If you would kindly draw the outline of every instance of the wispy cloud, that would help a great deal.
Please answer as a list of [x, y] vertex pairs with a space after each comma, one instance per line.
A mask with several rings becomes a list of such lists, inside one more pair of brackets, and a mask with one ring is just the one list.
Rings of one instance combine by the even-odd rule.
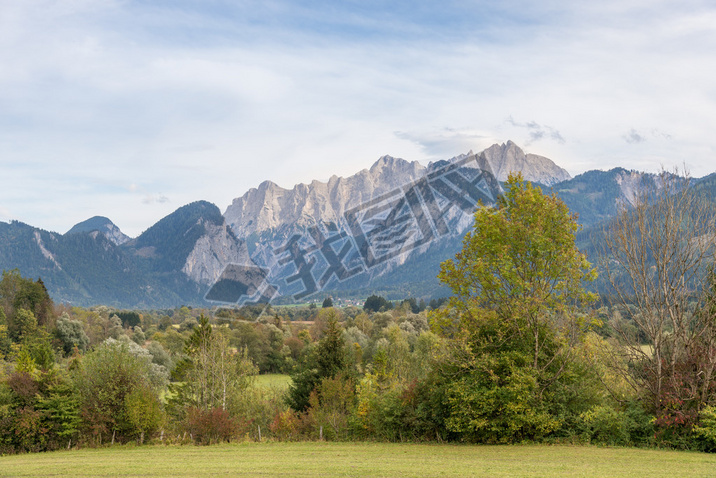
[[644, 133], [632, 127], [626, 134], [622, 135], [623, 140], [629, 144], [633, 144], [644, 143], [650, 138], [654, 140], [668, 141], [673, 139], [672, 135], [655, 128], [650, 129], [648, 133]]
[[169, 202], [169, 198], [161, 194], [154, 194], [152, 195], [145, 195], [142, 200], [143, 205], [144, 204], [152, 204], [156, 203], [161, 204], [167, 203]]
[[560, 132], [556, 129], [550, 126], [545, 126], [541, 125], [535, 121], [530, 121], [522, 123], [515, 121], [511, 116], [505, 121], [510, 125], [519, 128], [527, 129], [528, 134], [528, 138], [525, 142], [525, 145], [529, 146], [538, 141], [547, 138], [552, 140], [560, 144], [566, 143], [566, 141]]
[[395, 132], [395, 136], [402, 139], [418, 145], [427, 156], [428, 160], [439, 159], [444, 159], [473, 150], [481, 146], [485, 147], [490, 138], [484, 134], [470, 129], [458, 129], [446, 127], [438, 130], [427, 132]]
[[632, 128], [628, 133], [622, 136], [625, 141], [630, 144], [633, 144], [642, 143], [647, 140], [646, 139], [643, 135], [639, 134], [636, 130]]
[[672, 135], [668, 133], [661, 131], [657, 129], [652, 129], [651, 132], [652, 136], [655, 138], [667, 140], [671, 140], [672, 139]]

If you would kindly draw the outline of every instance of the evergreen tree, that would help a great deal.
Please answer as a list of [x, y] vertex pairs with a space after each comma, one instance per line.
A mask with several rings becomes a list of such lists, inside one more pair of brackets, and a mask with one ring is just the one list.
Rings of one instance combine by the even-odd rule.
[[345, 343], [340, 325], [339, 325], [335, 314], [330, 314], [327, 319], [324, 335], [317, 349], [317, 365], [320, 378], [334, 378], [346, 369]]
[[370, 312], [375, 312], [384, 311], [392, 309], [393, 305], [391, 302], [387, 301], [384, 297], [380, 296], [374, 294], [368, 297], [365, 302], [363, 307], [365, 311]]
[[292, 383], [290, 387], [287, 402], [294, 410], [304, 411], [308, 408], [310, 394], [324, 378], [335, 378], [347, 371], [348, 361], [345, 352], [345, 341], [335, 311], [331, 311], [327, 315], [324, 334], [317, 346], [311, 348], [303, 355], [292, 376]]

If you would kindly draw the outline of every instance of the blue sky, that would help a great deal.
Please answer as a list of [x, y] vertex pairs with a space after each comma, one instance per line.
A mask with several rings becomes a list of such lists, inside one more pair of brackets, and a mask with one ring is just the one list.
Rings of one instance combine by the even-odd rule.
[[133, 237], [183, 204], [200, 199], [210, 200], [224, 210], [231, 200], [268, 178], [283, 186], [358, 172], [385, 154], [428, 163], [511, 139], [527, 151], [549, 157], [572, 173], [618, 166], [648, 171], [685, 165], [697, 177], [716, 171], [716, 136], [713, 132], [716, 107], [716, 10], [709, 1], [478, 1], [408, 2], [228, 1], [0, 0], [0, 209], [0, 221], [15, 219], [61, 233], [92, 215], [106, 215]]

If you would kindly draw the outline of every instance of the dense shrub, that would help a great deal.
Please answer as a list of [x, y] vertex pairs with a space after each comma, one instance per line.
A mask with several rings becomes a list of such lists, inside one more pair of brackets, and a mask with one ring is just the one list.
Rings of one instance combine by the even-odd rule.
[[636, 402], [630, 402], [623, 408], [610, 405], [598, 405], [580, 415], [577, 427], [581, 434], [581, 438], [589, 442], [598, 444], [622, 446], [644, 446], [653, 442], [654, 432], [654, 418], [650, 415]]
[[263, 437], [267, 435], [276, 416], [290, 409], [285, 405], [285, 392], [272, 387], [270, 388], [256, 387], [251, 386], [244, 389], [237, 398], [229, 410], [232, 416], [241, 418], [241, 422], [251, 438], [259, 439], [259, 428]]
[[285, 410], [277, 413], [269, 426], [269, 429], [275, 438], [281, 441], [294, 441], [299, 439], [300, 435], [301, 421], [297, 413], [290, 409]]
[[332, 378], [324, 378], [309, 397], [309, 407], [304, 417], [304, 423], [307, 433], [313, 438], [323, 438], [327, 440], [344, 440], [349, 438], [349, 425], [355, 404], [355, 395], [353, 381], [342, 376]]
[[695, 434], [702, 450], [712, 452], [716, 451], [716, 407], [710, 406], [702, 410], [699, 416], [699, 424], [694, 429]]
[[611, 407], [605, 406], [597, 406], [579, 415], [583, 423], [585, 438], [592, 442], [610, 445], [625, 445], [629, 443], [629, 434], [627, 428], [626, 418], [623, 413]]
[[136, 345], [112, 340], [105, 343], [83, 358], [73, 377], [79, 395], [83, 430], [99, 444], [109, 436], [121, 442], [134, 438], [139, 438], [147, 430], [137, 426], [136, 422], [130, 418], [127, 398], [139, 389], [149, 390], [157, 402], [161, 376], [154, 370], [150, 354], [138, 355], [133, 353], [129, 344]]
[[229, 412], [221, 408], [215, 408], [207, 410], [203, 410], [198, 408], [191, 408], [188, 411], [185, 421], [186, 430], [191, 436], [194, 442], [201, 445], [207, 445], [224, 442], [229, 442], [237, 437], [240, 430], [239, 423], [230, 416]]

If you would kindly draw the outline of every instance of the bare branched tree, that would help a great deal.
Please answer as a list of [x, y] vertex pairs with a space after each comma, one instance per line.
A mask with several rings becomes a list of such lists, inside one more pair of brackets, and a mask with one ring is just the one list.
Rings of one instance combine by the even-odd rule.
[[714, 325], [712, 283], [716, 226], [713, 203], [696, 189], [691, 180], [663, 170], [653, 185], [644, 187], [636, 196], [633, 205], [625, 204], [604, 232], [606, 239], [602, 256], [604, 269], [612, 288], [614, 304], [625, 317], [611, 324], [619, 343], [624, 375], [650, 400], [655, 413], [676, 407], [696, 413], [711, 400], [716, 386], [714, 375], [716, 368], [716, 329]]

